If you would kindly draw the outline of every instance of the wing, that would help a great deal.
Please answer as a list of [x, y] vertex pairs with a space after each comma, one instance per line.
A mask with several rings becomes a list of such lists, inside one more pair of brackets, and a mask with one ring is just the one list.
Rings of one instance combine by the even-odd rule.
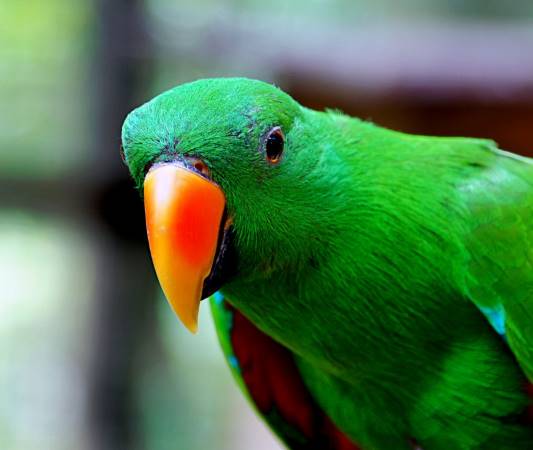
[[242, 391], [253, 405], [257, 412], [288, 447], [295, 450], [359, 450], [331, 421], [316, 403], [302, 381], [291, 352], [260, 331], [236, 309], [229, 304], [218, 291], [211, 299], [211, 307], [219, 340], [231, 370]]
[[479, 164], [478, 173], [463, 186], [462, 191], [473, 221], [473, 227], [467, 240], [467, 249], [470, 257], [466, 283], [468, 295], [489, 320], [497, 332], [504, 336], [528, 379], [533, 382], [533, 160], [492, 149], [486, 152], [486, 159]]

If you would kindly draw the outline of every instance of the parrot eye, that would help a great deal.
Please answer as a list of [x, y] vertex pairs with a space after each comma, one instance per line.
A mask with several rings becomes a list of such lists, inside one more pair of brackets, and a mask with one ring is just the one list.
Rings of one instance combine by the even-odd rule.
[[269, 131], [266, 137], [264, 147], [267, 161], [272, 164], [277, 164], [280, 160], [283, 152], [284, 146], [284, 136], [282, 131], [280, 127], [275, 127]]

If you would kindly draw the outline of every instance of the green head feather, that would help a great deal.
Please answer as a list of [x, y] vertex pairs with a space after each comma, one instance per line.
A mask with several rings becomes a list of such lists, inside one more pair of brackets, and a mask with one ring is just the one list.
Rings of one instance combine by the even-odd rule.
[[[289, 265], [297, 265], [310, 256], [312, 242], [317, 240], [317, 231], [324, 230], [324, 237], [335, 224], [331, 219], [335, 203], [328, 200], [338, 181], [335, 176], [335, 170], [317, 170], [317, 166], [329, 164], [334, 155], [323, 151], [334, 144], [323, 139], [324, 135], [313, 119], [315, 113], [302, 107], [289, 96], [274, 86], [263, 82], [240, 78], [202, 80], [176, 87], [158, 96], [129, 114], [124, 124], [122, 135], [125, 158], [138, 187], [142, 187], [147, 168], [153, 163], [173, 160], [181, 156], [193, 156], [202, 159], [208, 166], [214, 181], [221, 186], [226, 196], [228, 213], [234, 217], [234, 227], [243, 275], [251, 267], [249, 276], [258, 276]], [[266, 159], [264, 146], [267, 133], [275, 127], [280, 127], [285, 137], [285, 144], [281, 162], [271, 165]], [[322, 241], [316, 247], [320, 250]]]

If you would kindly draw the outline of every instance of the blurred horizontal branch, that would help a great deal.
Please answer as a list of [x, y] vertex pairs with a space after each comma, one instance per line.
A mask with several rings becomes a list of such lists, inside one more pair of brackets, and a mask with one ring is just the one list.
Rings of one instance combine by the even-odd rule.
[[296, 51], [283, 59], [281, 72], [290, 78], [327, 80], [339, 90], [350, 91], [360, 99], [390, 98], [394, 97], [409, 98], [414, 102], [422, 103], [457, 100], [482, 101], [531, 101], [533, 95], [533, 23], [526, 25], [477, 24], [479, 23], [457, 23], [409, 24], [392, 26], [385, 29], [362, 29], [350, 32], [332, 33], [328, 41], [317, 42], [311, 51]]
[[[421, 102], [457, 99], [499, 100], [518, 99], [529, 102], [533, 97], [533, 21], [514, 22], [462, 20], [386, 21], [376, 24], [354, 23], [353, 26], [334, 24], [317, 17], [315, 21], [301, 21], [295, 24], [287, 16], [276, 17], [276, 33], [272, 33], [271, 24], [262, 15], [230, 10], [200, 20], [196, 11], [180, 7], [178, 20], [176, 8], [168, 7], [155, 18], [158, 26], [151, 29], [153, 40], [166, 58], [201, 55], [222, 64], [230, 57], [234, 67], [242, 67], [244, 72], [253, 76], [253, 72], [270, 73], [273, 80], [286, 78], [310, 80], [322, 80], [334, 89], [353, 93], [353, 98], [368, 99], [408, 96]], [[194, 25], [174, 26], [177, 22]]]

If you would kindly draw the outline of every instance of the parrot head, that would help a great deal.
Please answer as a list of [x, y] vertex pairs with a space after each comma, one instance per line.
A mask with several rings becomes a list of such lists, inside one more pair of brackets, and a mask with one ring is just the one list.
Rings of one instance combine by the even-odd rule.
[[324, 225], [327, 210], [319, 193], [322, 185], [332, 182], [317, 174], [316, 167], [321, 164], [321, 150], [323, 146], [306, 117], [313, 112], [302, 107], [289, 96], [270, 84], [242, 78], [201, 80], [179, 86], [160, 95], [130, 113], [125, 121], [122, 132], [123, 156], [136, 183], [144, 196], [147, 229], [151, 254], [159, 281], [169, 302], [186, 327], [196, 332], [199, 302], [236, 278], [242, 279], [265, 278], [278, 271], [285, 271], [309, 257], [307, 250], [318, 228]]

